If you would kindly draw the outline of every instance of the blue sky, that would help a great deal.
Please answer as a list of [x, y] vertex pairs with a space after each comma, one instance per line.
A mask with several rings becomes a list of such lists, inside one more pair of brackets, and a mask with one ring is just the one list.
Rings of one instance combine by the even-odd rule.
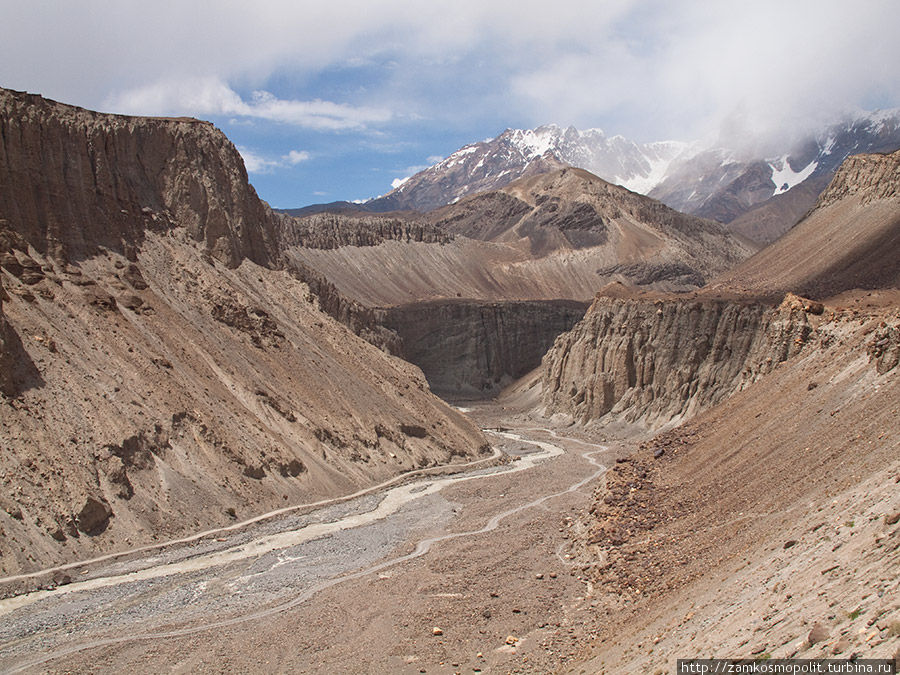
[[724, 142], [763, 138], [773, 141], [831, 120], [846, 111], [900, 106], [900, 43], [894, 36], [900, 24], [900, 3], [895, 0], [815, 1], [602, 0], [512, 1], [459, 0], [450, 4], [401, 0], [266, 1], [118, 0], [0, 1], [0, 86], [34, 92], [62, 101], [104, 111], [151, 115], [190, 115], [214, 121], [241, 150], [257, 192], [274, 206], [287, 208], [323, 201], [364, 199], [388, 192], [392, 182], [432, 163], [465, 144], [497, 135], [507, 127], [532, 127], [546, 123], [598, 128], [640, 141], [713, 139], [728, 131]]

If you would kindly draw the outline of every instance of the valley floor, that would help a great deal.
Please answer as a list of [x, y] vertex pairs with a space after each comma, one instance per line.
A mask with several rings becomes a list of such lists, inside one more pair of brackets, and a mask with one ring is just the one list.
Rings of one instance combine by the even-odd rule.
[[[895, 436], [897, 390], [894, 380], [868, 377], [869, 389], [817, 386], [815, 400], [826, 413], [822, 421], [796, 425], [791, 407], [771, 410], [773, 388], [806, 390], [810, 372], [823, 372], [815, 361], [780, 373], [691, 422], [639, 446], [636, 437], [613, 441], [582, 427], [540, 428], [546, 421], [489, 403], [466, 410], [511, 461], [482, 460], [459, 474], [416, 475], [401, 484], [268, 519], [239, 530], [213, 532], [199, 540], [55, 574], [59, 587], [0, 601], [0, 672], [64, 672], [533, 673], [669, 673], [678, 658], [717, 657], [891, 658], [900, 653], [900, 463]], [[805, 470], [793, 474], [807, 437], [834, 440], [815, 447]], [[730, 453], [728, 438], [744, 437], [749, 449]], [[768, 424], [793, 431], [768, 436]]]
[[[212, 533], [202, 539], [135, 556], [55, 573], [60, 587], [0, 601], [0, 670], [7, 672], [131, 671], [218, 672], [546, 672], [578, 656], [596, 628], [584, 578], [571, 560], [569, 532], [616, 451], [535, 428], [491, 433], [491, 437], [514, 461], [444, 477], [419, 476], [400, 486], [265, 521], [238, 531]], [[470, 413], [496, 429], [498, 411], [488, 405]]]

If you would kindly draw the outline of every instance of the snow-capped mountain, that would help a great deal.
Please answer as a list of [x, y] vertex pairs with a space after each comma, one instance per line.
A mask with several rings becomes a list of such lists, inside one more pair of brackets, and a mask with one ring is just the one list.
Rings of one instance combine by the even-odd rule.
[[825, 128], [793, 144], [776, 157], [740, 157], [734, 150], [715, 148], [682, 156], [670, 165], [667, 174], [646, 193], [678, 210], [732, 224], [734, 229], [761, 242], [771, 241], [789, 228], [813, 205], [818, 194], [828, 183], [839, 165], [850, 155], [865, 152], [889, 152], [900, 148], [900, 109], [861, 114]]
[[638, 144], [620, 136], [607, 137], [599, 128], [580, 131], [572, 127], [565, 128], [555, 125], [545, 125], [532, 130], [509, 129], [497, 137], [465, 146], [442, 161], [415, 175], [386, 195], [374, 201], [394, 209], [411, 209], [425, 211], [442, 206], [466, 195], [502, 187], [515, 179], [568, 166], [582, 167], [605, 179], [644, 194], [662, 179], [673, 160], [689, 150], [687, 144], [675, 142]]
[[410, 210], [429, 211], [474, 193], [498, 189], [519, 178], [555, 170], [565, 166], [583, 168], [608, 181], [659, 200], [677, 210], [727, 223], [733, 230], [765, 244], [783, 234], [806, 213], [838, 167], [849, 155], [864, 152], [888, 152], [900, 148], [900, 109], [861, 114], [818, 131], [771, 156], [749, 156], [734, 149], [671, 141], [638, 144], [619, 135], [609, 136], [599, 129], [580, 130], [550, 124], [533, 129], [508, 129], [495, 138], [467, 145], [443, 160], [413, 176], [383, 196], [358, 206], [341, 203], [308, 207], [295, 213], [345, 209], [376, 211]]

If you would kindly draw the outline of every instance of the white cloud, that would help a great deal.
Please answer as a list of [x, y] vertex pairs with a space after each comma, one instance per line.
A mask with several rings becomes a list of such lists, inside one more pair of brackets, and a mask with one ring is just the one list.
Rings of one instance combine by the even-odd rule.
[[281, 158], [290, 165], [296, 165], [309, 160], [311, 157], [310, 153], [306, 151], [292, 150], [287, 154]]
[[229, 86], [217, 78], [189, 78], [163, 81], [117, 93], [106, 100], [104, 107], [114, 112], [148, 115], [215, 115], [262, 119], [311, 129], [332, 131], [364, 128], [370, 124], [385, 123], [391, 119], [391, 113], [383, 109], [353, 106], [320, 100], [305, 101], [280, 99], [268, 92], [260, 90], [253, 93], [249, 101], [245, 101]]
[[391, 183], [391, 189], [397, 189], [408, 181], [411, 176], [407, 176], [403, 178], [398, 178], [394, 179]]
[[[850, 8], [844, 0], [723, 0], [711, 4], [708, 0], [558, 0], [551, 7], [539, 0], [459, 0], [452, 6], [403, 0], [345, 0], [329, 3], [221, 0], [213, 5], [185, 0], [119, 0], [113, 9], [109, 0], [51, 3], [0, 0], [0, 85], [35, 91], [76, 104], [144, 114], [225, 115], [241, 121], [268, 121], [322, 131], [369, 130], [412, 121], [469, 128], [488, 120], [492, 134], [496, 125], [551, 122], [606, 127], [608, 131], [655, 138], [673, 135], [690, 136], [740, 114], [750, 128], [798, 126], [847, 106], [900, 105], [900, 44], [893, 29], [900, 24], [900, 4], [895, 0], [856, 0]], [[334, 73], [357, 69], [374, 77], [330, 87]]]
[[281, 162], [267, 159], [254, 151], [244, 147], [237, 148], [243, 159], [247, 171], [252, 174], [269, 173], [280, 166]]
[[273, 172], [277, 169], [293, 166], [309, 160], [311, 156], [307, 151], [292, 150], [287, 154], [275, 159], [269, 158], [247, 147], [239, 146], [237, 149], [241, 155], [248, 173], [255, 174], [268, 174]]

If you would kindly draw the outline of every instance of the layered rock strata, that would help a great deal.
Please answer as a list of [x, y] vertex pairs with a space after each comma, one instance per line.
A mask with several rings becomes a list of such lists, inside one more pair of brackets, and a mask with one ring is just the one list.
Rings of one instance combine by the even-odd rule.
[[804, 348], [814, 331], [814, 312], [822, 312], [822, 306], [790, 295], [777, 307], [760, 303], [719, 300], [688, 300], [598, 296], [579, 325], [559, 337], [543, 359], [543, 404], [549, 414], [562, 414], [580, 422], [611, 418], [657, 426], [680, 420], [714, 404], [744, 388]]
[[421, 367], [433, 391], [451, 398], [483, 398], [496, 392], [500, 387], [532, 370], [539, 365], [543, 355], [559, 334], [571, 328], [584, 315], [585, 305], [574, 301], [520, 302], [493, 303], [469, 301], [446, 301], [407, 305], [383, 311], [381, 322], [397, 334], [400, 340], [400, 356]]

